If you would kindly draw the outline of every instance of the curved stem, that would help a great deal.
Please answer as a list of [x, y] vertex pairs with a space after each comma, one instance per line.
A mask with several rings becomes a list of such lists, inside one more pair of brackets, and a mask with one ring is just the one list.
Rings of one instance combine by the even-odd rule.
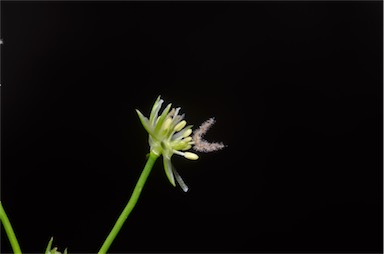
[[100, 249], [98, 253], [103, 254], [107, 253], [110, 246], [119, 232], [124, 223], [135, 206], [137, 202], [145, 183], [158, 156], [151, 152], [145, 166], [135, 187], [130, 199], [127, 204], [123, 211], [117, 220], [114, 226]]
[[6, 233], [9, 240], [14, 253], [16, 254], [20, 254], [22, 253], [16, 237], [10, 222], [6, 213], [2, 205], [1, 200], [0, 203], [0, 220], [2, 223], [4, 227]]

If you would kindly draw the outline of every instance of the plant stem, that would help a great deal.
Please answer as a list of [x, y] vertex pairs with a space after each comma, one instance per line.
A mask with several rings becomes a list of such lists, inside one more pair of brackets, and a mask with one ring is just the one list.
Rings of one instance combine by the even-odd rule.
[[2, 223], [9, 240], [14, 253], [16, 254], [20, 254], [22, 253], [16, 237], [10, 222], [6, 213], [2, 205], [1, 200], [0, 203], [0, 220]]
[[100, 249], [98, 253], [101, 254], [106, 254], [110, 246], [119, 232], [124, 223], [135, 206], [137, 202], [145, 183], [158, 156], [151, 152], [145, 166], [135, 187], [130, 199], [115, 224], [105, 241]]

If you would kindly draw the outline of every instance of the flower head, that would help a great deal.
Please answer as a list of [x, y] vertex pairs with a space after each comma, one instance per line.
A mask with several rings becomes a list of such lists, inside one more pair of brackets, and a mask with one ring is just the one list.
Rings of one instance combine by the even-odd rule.
[[171, 157], [175, 154], [180, 155], [191, 160], [197, 160], [199, 156], [194, 153], [186, 151], [192, 148], [193, 143], [191, 135], [192, 133], [192, 125], [187, 125], [187, 123], [184, 119], [184, 114], [180, 114], [180, 108], [171, 108], [171, 104], [168, 104], [166, 108], [159, 114], [162, 105], [164, 101], [159, 96], [155, 102], [152, 108], [149, 119], [142, 114], [139, 110], [136, 110], [143, 126], [149, 134], [149, 139], [150, 151], [158, 156], [163, 155], [164, 168], [167, 176], [172, 185], [175, 186], [175, 178], [184, 191], [187, 191], [188, 189], [184, 182], [171, 163]]
[[142, 114], [139, 110], [136, 110], [142, 124], [149, 134], [149, 139], [150, 151], [157, 156], [163, 155], [164, 168], [167, 176], [172, 185], [175, 186], [175, 179], [184, 191], [188, 191], [188, 188], [174, 167], [171, 162], [171, 157], [175, 154], [180, 155], [191, 160], [196, 160], [200, 157], [194, 153], [186, 151], [192, 148], [195, 150], [201, 152], [210, 152], [219, 150], [225, 147], [222, 143], [210, 143], [202, 138], [208, 130], [214, 123], [214, 118], [209, 119], [201, 125], [198, 129], [193, 132], [192, 129], [192, 125], [187, 125], [187, 123], [184, 119], [184, 114], [180, 114], [180, 108], [171, 108], [171, 104], [168, 104], [164, 110], [159, 114], [162, 105], [164, 101], [159, 96], [155, 102], [152, 108], [149, 119]]

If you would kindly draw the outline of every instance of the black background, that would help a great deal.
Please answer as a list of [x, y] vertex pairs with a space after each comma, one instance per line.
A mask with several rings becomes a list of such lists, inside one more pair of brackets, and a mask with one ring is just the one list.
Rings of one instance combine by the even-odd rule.
[[[133, 110], [140, 109], [146, 116], [157, 96], [182, 108], [188, 122], [196, 126], [214, 115], [218, 121], [205, 138], [214, 141], [223, 141], [228, 147], [223, 151], [200, 155], [199, 161], [188, 161], [174, 155], [173, 162], [191, 190], [187, 193], [171, 186], [166, 177], [160, 159], [156, 164], [139, 201], [111, 248], [111, 252], [380, 252], [382, 248], [382, 22], [383, 2], [73, 2], [13, 2], [1, 1], [2, 64], [2, 141], [1, 198], [24, 252], [43, 252], [51, 235], [61, 251], [67, 246], [70, 253], [97, 251], [126, 203], [145, 162], [148, 150], [147, 135]], [[2, 228], [2, 252], [12, 251]]]

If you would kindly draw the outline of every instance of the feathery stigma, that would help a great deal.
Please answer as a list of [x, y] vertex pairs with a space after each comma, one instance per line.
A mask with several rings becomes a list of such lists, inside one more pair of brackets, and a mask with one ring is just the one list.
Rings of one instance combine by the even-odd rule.
[[222, 149], [226, 146], [221, 142], [220, 143], [214, 142], [211, 143], [202, 138], [206, 133], [213, 125], [215, 123], [215, 119], [214, 118], [210, 118], [201, 124], [199, 128], [194, 131], [192, 137], [194, 146], [193, 147], [194, 151], [204, 152], [208, 152], [217, 151]]

